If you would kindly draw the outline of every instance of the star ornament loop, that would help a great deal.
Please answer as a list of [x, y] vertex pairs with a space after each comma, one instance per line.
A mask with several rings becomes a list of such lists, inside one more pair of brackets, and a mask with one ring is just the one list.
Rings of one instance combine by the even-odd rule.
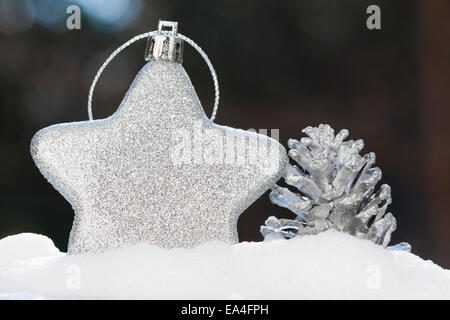
[[288, 161], [284, 148], [275, 140], [264, 135], [218, 125], [210, 121], [205, 114], [189, 78], [181, 64], [159, 60], [151, 60], [141, 70], [130, 87], [117, 111], [107, 119], [59, 124], [42, 129], [33, 138], [31, 144], [31, 154], [37, 166], [46, 178], [73, 206], [75, 214], [68, 247], [68, 254], [100, 253], [110, 249], [144, 242], [154, 244], [164, 248], [185, 247], [194, 247], [205, 241], [217, 240], [232, 243], [238, 242], [237, 223], [239, 215], [279, 179]]

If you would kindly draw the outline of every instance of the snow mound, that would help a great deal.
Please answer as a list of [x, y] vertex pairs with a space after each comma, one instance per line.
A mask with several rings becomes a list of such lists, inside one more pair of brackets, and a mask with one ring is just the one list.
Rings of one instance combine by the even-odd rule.
[[194, 249], [164, 249], [144, 244], [115, 250], [98, 255], [69, 256], [59, 252], [48, 238], [39, 235], [23, 234], [0, 240], [0, 299], [82, 298], [87, 299], [103, 298], [110, 299], [450, 299], [450, 270], [445, 270], [429, 261], [425, 261], [411, 253], [387, 250], [366, 240], [362, 240], [331, 230], [314, 236], [305, 236], [290, 240], [280, 240], [265, 242], [245, 242], [233, 245], [216, 242], [206, 243]]
[[54, 245], [52, 240], [42, 235], [26, 233], [6, 237], [0, 240], [0, 266], [12, 262], [12, 261], [35, 257], [53, 257], [62, 255]]

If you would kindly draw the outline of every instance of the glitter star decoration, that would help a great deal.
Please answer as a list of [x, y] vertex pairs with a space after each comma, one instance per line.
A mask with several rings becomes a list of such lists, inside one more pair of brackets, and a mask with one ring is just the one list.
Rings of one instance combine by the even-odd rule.
[[181, 247], [193, 247], [205, 241], [218, 240], [230, 243], [238, 242], [237, 223], [239, 215], [278, 180], [288, 160], [284, 149], [276, 140], [257, 133], [217, 125], [207, 118], [188, 76], [180, 63], [152, 60], [146, 64], [137, 76], [116, 112], [107, 119], [59, 124], [42, 129], [34, 137], [31, 144], [31, 152], [36, 165], [52, 185], [72, 204], [75, 214], [68, 247], [68, 254], [98, 253], [114, 248], [145, 242], [166, 248]]

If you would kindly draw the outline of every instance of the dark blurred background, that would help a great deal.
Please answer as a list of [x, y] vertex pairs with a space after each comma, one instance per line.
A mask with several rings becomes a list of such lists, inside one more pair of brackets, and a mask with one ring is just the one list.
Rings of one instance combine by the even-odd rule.
[[[59, 0], [0, 0], [0, 237], [25, 232], [41, 233], [50, 237], [61, 250], [66, 250], [73, 214], [72, 208], [39, 173], [29, 153], [29, 143], [35, 132], [44, 127], [57, 123], [87, 120], [86, 108], [89, 86], [97, 70], [110, 53], [134, 35], [155, 29], [159, 18], [179, 21], [180, 32], [192, 38], [209, 54], [218, 74], [221, 87], [221, 103], [216, 123], [239, 128], [280, 128], [280, 141], [285, 145], [289, 137], [299, 138], [303, 127], [327, 123], [337, 130], [348, 127], [351, 138], [364, 138], [365, 152], [374, 151], [377, 156], [377, 165], [384, 171], [383, 183], [391, 184], [393, 200], [390, 210], [399, 222], [391, 243], [406, 241], [412, 244], [414, 253], [450, 269], [450, 127], [447, 123], [450, 119], [450, 0], [418, 1], [311, 0], [305, 1], [221, 1]], [[145, 41], [141, 41], [121, 54], [102, 75], [94, 96], [94, 118], [107, 117], [115, 111], [128, 87], [143, 64]], [[266, 193], [242, 215], [239, 221], [240, 241], [262, 240], [258, 229], [268, 216], [293, 217], [288, 211], [271, 205]], [[185, 46], [184, 65], [209, 115], [213, 101], [213, 89], [207, 67], [193, 49]], [[381, 7], [381, 30], [368, 30], [366, 9], [371, 3]], [[66, 9], [72, 3], [81, 7], [81, 30], [68, 30]]]

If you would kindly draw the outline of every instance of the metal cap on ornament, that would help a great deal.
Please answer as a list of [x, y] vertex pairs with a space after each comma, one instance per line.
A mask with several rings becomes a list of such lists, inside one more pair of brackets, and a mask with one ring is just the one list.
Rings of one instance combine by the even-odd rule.
[[151, 35], [148, 39], [147, 46], [145, 54], [145, 60], [148, 61], [153, 59], [158, 61], [158, 59], [173, 62], [182, 63], [183, 57], [183, 41], [177, 37], [178, 27], [178, 22], [160, 20], [158, 26], [158, 30], [156, 34]]

